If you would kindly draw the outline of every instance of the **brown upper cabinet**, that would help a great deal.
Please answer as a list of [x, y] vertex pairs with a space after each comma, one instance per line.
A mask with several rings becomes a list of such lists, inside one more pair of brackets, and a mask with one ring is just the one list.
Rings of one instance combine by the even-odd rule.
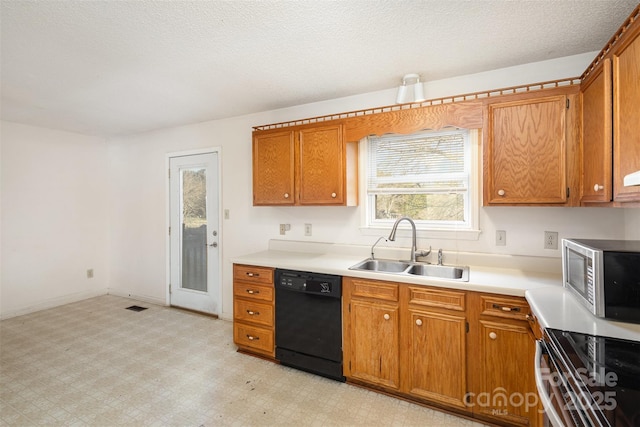
[[640, 20], [636, 20], [634, 28], [626, 33], [627, 37], [614, 49], [613, 56], [613, 149], [613, 162], [614, 202], [640, 202], [640, 186], [623, 186], [623, 180], [626, 175], [640, 170]]
[[253, 205], [326, 205], [351, 206], [357, 204], [357, 145], [345, 144], [343, 136], [343, 126], [338, 124], [270, 132], [255, 132], [253, 140]]
[[572, 104], [576, 97], [576, 88], [570, 87], [566, 89], [554, 89], [548, 96], [514, 95], [504, 102], [494, 102], [487, 105], [484, 134], [483, 150], [484, 164], [484, 205], [567, 205], [571, 203], [571, 186], [575, 186], [577, 191], [576, 172], [573, 166], [577, 139], [574, 133], [575, 108]]
[[605, 59], [601, 67], [592, 74], [589, 79], [581, 83], [582, 109], [582, 168], [581, 191], [581, 202], [608, 202], [612, 200], [612, 82], [611, 62], [609, 59]]
[[624, 176], [640, 170], [640, 20], [637, 19], [639, 13], [638, 8], [616, 34], [583, 76], [581, 85], [582, 107], [582, 175], [581, 204], [589, 206], [631, 206], [630, 201], [635, 207], [640, 201], [640, 186], [624, 186]]

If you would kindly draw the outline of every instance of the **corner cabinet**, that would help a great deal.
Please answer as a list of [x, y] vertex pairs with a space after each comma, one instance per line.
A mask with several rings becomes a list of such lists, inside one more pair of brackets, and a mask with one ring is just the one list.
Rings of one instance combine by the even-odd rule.
[[589, 79], [581, 83], [582, 109], [582, 168], [581, 191], [581, 202], [611, 202], [613, 193], [612, 170], [612, 78], [611, 63], [610, 59], [605, 59], [601, 67], [592, 74]]
[[589, 70], [581, 85], [582, 107], [582, 180], [581, 204], [587, 206], [640, 206], [640, 185], [624, 186], [624, 176], [640, 170], [640, 20], [636, 19], [624, 26], [624, 31], [618, 35], [613, 46], [608, 48], [606, 55]]
[[[574, 186], [577, 193], [579, 166], [574, 167], [573, 162], [580, 157], [573, 154], [577, 139], [574, 134], [574, 117], [572, 103], [577, 96], [554, 89], [551, 96], [537, 97], [513, 95], [508, 102], [495, 102], [487, 105], [484, 144], [484, 205], [525, 205], [529, 204], [566, 205], [572, 200], [570, 187]], [[570, 88], [573, 92], [577, 92], [577, 88]]]
[[343, 127], [340, 123], [327, 126], [314, 126], [296, 127], [286, 131], [255, 131], [253, 138], [253, 205], [258, 206], [332, 205], [341, 206], [352, 206], [357, 204], [357, 143], [348, 144], [344, 142]]
[[250, 353], [269, 358], [275, 358], [274, 307], [274, 272], [272, 268], [233, 264], [233, 284], [234, 294], [233, 298], [234, 316], [233, 328], [234, 332], [234, 342], [238, 347], [239, 351]]

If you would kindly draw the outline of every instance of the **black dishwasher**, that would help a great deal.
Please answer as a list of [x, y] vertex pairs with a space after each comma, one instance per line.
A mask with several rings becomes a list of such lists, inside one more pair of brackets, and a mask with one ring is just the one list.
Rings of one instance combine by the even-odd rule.
[[340, 381], [345, 381], [342, 366], [342, 339], [341, 276], [275, 269], [275, 314], [276, 358], [281, 364], [303, 370]]

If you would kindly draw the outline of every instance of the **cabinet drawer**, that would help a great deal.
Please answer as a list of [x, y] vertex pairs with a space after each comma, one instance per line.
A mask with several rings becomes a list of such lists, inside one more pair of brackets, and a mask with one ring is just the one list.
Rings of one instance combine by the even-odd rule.
[[499, 317], [521, 320], [528, 320], [527, 316], [531, 314], [529, 305], [524, 298], [511, 297], [504, 297], [481, 295], [481, 314]]
[[362, 297], [371, 298], [388, 301], [398, 301], [399, 288], [397, 284], [393, 284], [380, 282], [356, 279], [351, 279], [351, 297]]
[[460, 292], [420, 287], [413, 287], [409, 286], [409, 303], [422, 306], [437, 307], [460, 311], [465, 311], [465, 292]]
[[234, 319], [236, 320], [250, 322], [270, 327], [272, 327], [274, 323], [273, 319], [274, 317], [273, 305], [271, 304], [262, 303], [248, 300], [234, 299]]
[[274, 350], [274, 334], [272, 330], [263, 328], [246, 325], [239, 323], [234, 323], [234, 342], [240, 347], [244, 347], [272, 355]]
[[234, 264], [234, 280], [240, 280], [253, 283], [259, 283], [267, 285], [273, 284], [273, 269], [265, 267], [260, 267], [244, 265]]
[[242, 282], [234, 282], [234, 296], [239, 297], [270, 302], [273, 301], [274, 288], [269, 286], [264, 286], [250, 283]]

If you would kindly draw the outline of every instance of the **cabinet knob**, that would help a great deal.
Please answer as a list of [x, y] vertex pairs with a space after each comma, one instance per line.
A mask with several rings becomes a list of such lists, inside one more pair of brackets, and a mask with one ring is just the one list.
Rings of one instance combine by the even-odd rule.
[[259, 337], [255, 336], [254, 336], [247, 334], [246, 336], [248, 340], [252, 341], [255, 340], [259, 340]]
[[594, 187], [593, 186], [595, 192], [597, 192], [604, 189], [604, 186], [603, 185], [595, 184]]
[[260, 292], [259, 290], [247, 289], [246, 291], [247, 293], [252, 295], [255, 294], [259, 294]]
[[251, 316], [255, 315], [259, 315], [261, 313], [254, 311], [250, 310], [246, 310], [247, 314], [249, 314]]
[[383, 318], [386, 320], [389, 320], [390, 319], [390, 315], [388, 314], [384, 314]]
[[497, 191], [499, 192], [497, 192], [499, 196], [504, 196], [505, 194], [505, 190], [501, 189], [499, 190]]
[[289, 198], [289, 193], [284, 193], [284, 197], [285, 199]]
[[490, 332], [489, 334], [489, 338], [493, 340], [495, 340], [497, 338], [497, 334], [494, 332]]
[[423, 322], [421, 319], [416, 319], [415, 323], [416, 323], [417, 326], [422, 326]]
[[332, 198], [336, 198], [337, 195], [334, 191], [331, 195]]

